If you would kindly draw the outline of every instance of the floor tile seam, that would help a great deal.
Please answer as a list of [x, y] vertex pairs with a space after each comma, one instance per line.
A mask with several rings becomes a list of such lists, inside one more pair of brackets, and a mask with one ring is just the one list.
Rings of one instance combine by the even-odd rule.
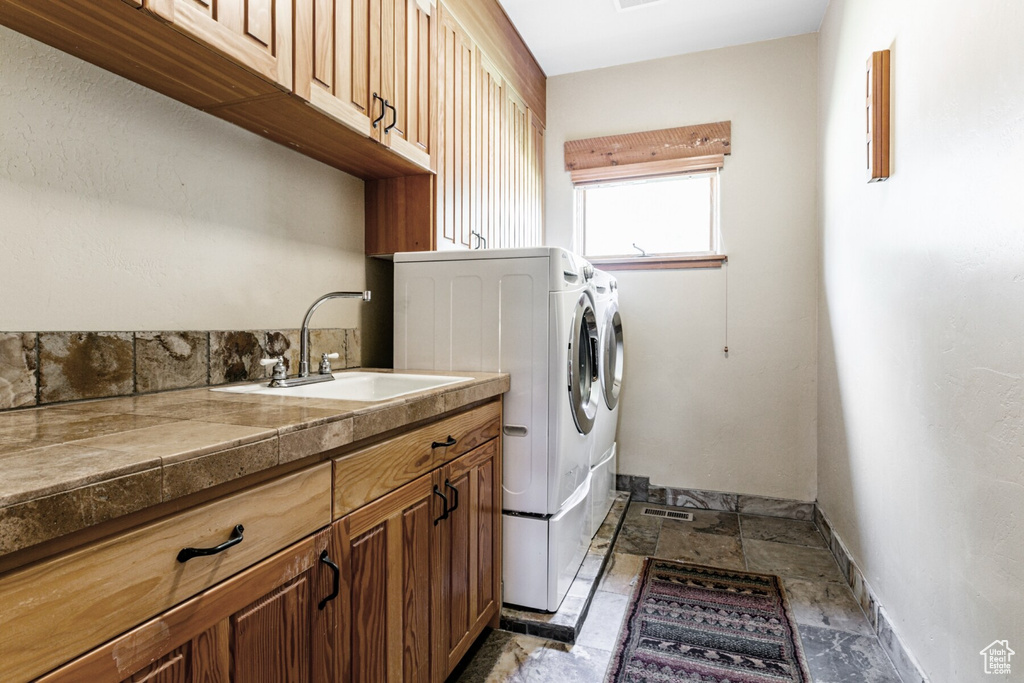
[[751, 571], [749, 564], [743, 531], [742, 515], [737, 512], [737, 522], [739, 531], [740, 549], [744, 564], [745, 571]]
[[893, 670], [899, 677], [899, 672], [889, 656], [887, 651], [882, 645], [878, 636], [874, 633], [867, 635], [833, 627], [810, 624], [805, 624], [798, 622], [793, 622], [797, 625], [798, 635], [800, 631], [800, 627], [807, 627], [822, 631], [852, 636], [854, 637], [867, 639], [877, 645], [880, 651], [885, 655], [886, 659], [893, 666]]
[[789, 575], [776, 572], [757, 572], [753, 570], [749, 570], [755, 573], [765, 573], [772, 574], [782, 579], [786, 579], [829, 584], [845, 586], [845, 582], [841, 580], [840, 581], [832, 580], [825, 578]]
[[812, 545], [808, 545], [801, 543], [790, 542], [753, 538], [743, 537], [747, 540], [766, 542], [769, 543], [776, 543], [780, 545], [814, 549], [826, 551], [831, 555], [827, 547]]
[[825, 630], [834, 631], [861, 637], [878, 639], [876, 634], [872, 631], [866, 634], [864, 633], [834, 626], [826, 626], [818, 624], [806, 623], [800, 621], [794, 618], [794, 623], [799, 627], [805, 626]]

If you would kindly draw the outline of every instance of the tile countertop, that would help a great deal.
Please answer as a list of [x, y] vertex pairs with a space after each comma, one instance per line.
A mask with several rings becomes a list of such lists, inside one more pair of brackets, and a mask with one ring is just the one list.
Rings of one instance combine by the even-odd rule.
[[140, 510], [412, 424], [507, 392], [511, 383], [507, 373], [401, 371], [416, 374], [470, 377], [472, 381], [418, 392], [376, 403], [219, 392], [201, 388], [0, 413], [0, 557]]

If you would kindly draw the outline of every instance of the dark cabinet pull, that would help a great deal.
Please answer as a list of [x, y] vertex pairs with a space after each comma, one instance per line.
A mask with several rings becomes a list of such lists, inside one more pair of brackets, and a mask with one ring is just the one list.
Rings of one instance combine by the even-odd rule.
[[374, 105], [379, 100], [382, 104], [380, 116], [376, 117], [372, 122], [372, 126], [375, 130], [379, 123], [384, 119], [387, 109], [387, 102], [382, 98], [375, 92], [373, 94], [373, 101]]
[[393, 118], [391, 124], [387, 126], [384, 130], [384, 134], [389, 134], [392, 129], [396, 126], [397, 122], [397, 111], [395, 107], [386, 100], [384, 102], [385, 107], [391, 109]]
[[445, 486], [452, 491], [453, 504], [449, 512], [451, 513], [455, 512], [458, 508], [459, 504], [459, 492], [457, 488], [451, 485], [450, 481], [447, 478], [445, 481]]
[[438, 442], [436, 441], [432, 442], [431, 447], [433, 449], [450, 447], [454, 446], [458, 441], [449, 434], [445, 442]]
[[319, 560], [320, 562], [327, 565], [333, 571], [333, 577], [332, 592], [318, 603], [318, 609], [323, 610], [328, 603], [339, 595], [340, 589], [340, 570], [337, 564], [330, 559], [326, 549], [322, 551]]
[[242, 542], [244, 529], [243, 525], [239, 524], [234, 527], [229, 540], [213, 548], [195, 548], [187, 547], [180, 550], [177, 556], [178, 563], [184, 563], [196, 557], [213, 555], [218, 554]]
[[436, 484], [433, 488], [433, 493], [441, 498], [444, 506], [442, 515], [433, 521], [435, 526], [442, 520], [448, 519], [450, 511], [448, 505], [448, 499]]

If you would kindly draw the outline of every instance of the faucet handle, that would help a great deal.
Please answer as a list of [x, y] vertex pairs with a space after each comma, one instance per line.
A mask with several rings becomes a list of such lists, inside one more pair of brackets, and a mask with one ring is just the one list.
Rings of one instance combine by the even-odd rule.
[[273, 366], [273, 371], [272, 380], [281, 380], [287, 378], [287, 371], [285, 367], [283, 357], [279, 356], [261, 359], [259, 362], [263, 367]]
[[339, 353], [335, 352], [330, 353], [323, 353], [321, 359], [319, 372], [323, 375], [327, 375], [332, 374], [332, 370], [330, 360], [340, 358]]

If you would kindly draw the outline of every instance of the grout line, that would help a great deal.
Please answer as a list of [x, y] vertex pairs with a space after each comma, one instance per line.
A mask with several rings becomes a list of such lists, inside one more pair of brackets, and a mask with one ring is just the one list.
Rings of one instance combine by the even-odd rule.
[[137, 337], [138, 332], [135, 331], [130, 332], [132, 340], [132, 390], [131, 395], [135, 395], [139, 393], [138, 388], [138, 368], [137, 345], [138, 340]]
[[206, 359], [206, 367], [207, 371], [206, 376], [206, 386], [212, 386], [212, 331], [206, 331], [207, 344]]
[[37, 406], [41, 405], [41, 381], [42, 377], [41, 366], [41, 334], [37, 332], [35, 333], [35, 345], [34, 349], [35, 353], [36, 368], [34, 373], [36, 382], [36, 401], [35, 405]]
[[741, 546], [741, 554], [743, 558], [745, 570], [750, 571], [745, 544], [744, 541], [743, 530], [742, 515], [737, 512], [737, 520], [739, 531], [739, 538]]

